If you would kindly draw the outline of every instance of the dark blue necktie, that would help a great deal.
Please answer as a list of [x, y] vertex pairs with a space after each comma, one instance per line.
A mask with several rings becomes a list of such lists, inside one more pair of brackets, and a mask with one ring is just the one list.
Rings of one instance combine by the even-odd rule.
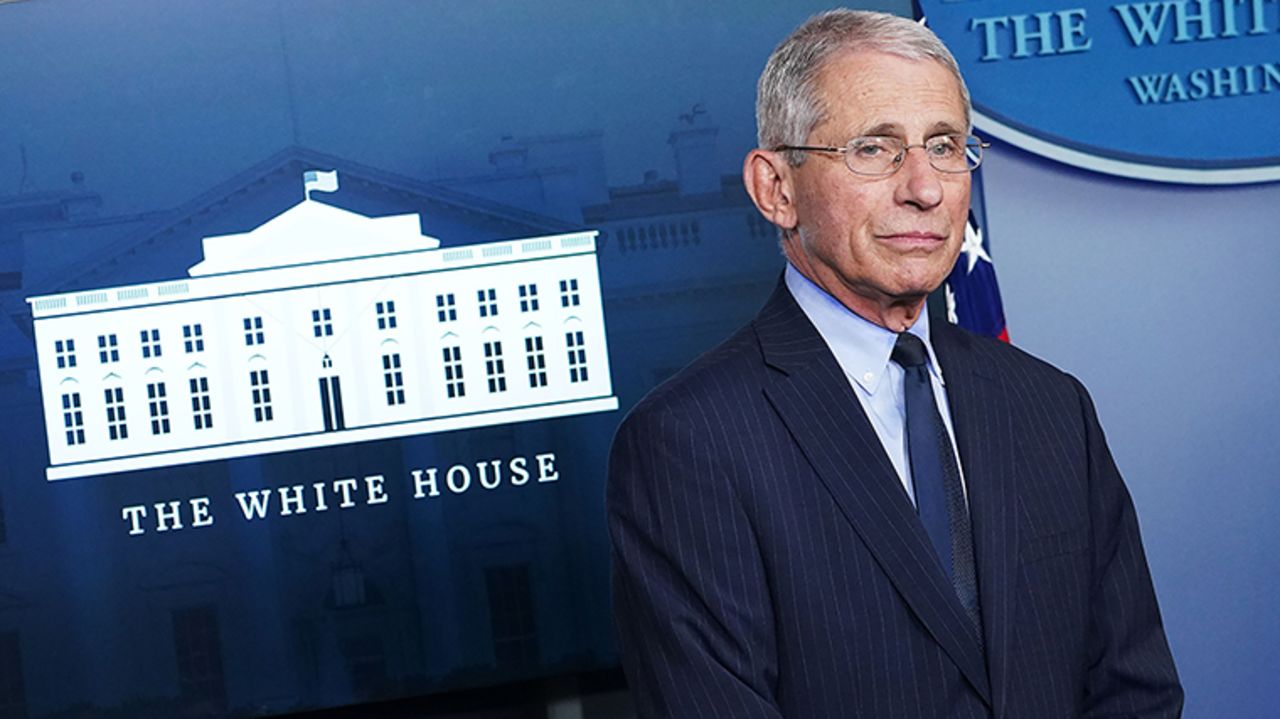
[[936, 404], [929, 375], [927, 351], [919, 337], [904, 332], [899, 334], [890, 359], [903, 367], [907, 446], [918, 514], [948, 578], [980, 636], [982, 632], [978, 601], [971, 527], [964, 493], [950, 438]]

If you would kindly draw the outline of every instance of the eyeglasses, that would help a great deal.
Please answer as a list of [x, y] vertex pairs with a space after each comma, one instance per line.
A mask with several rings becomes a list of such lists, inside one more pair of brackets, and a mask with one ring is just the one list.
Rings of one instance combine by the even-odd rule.
[[977, 168], [981, 162], [983, 149], [991, 145], [972, 135], [947, 134], [932, 137], [919, 144], [907, 144], [895, 137], [885, 136], [864, 136], [852, 138], [845, 147], [823, 146], [803, 146], [783, 145], [775, 147], [775, 151], [825, 152], [841, 154], [848, 169], [855, 174], [867, 176], [887, 176], [896, 172], [902, 165], [909, 150], [917, 147], [923, 148], [930, 165], [939, 172], [957, 174], [969, 172]]

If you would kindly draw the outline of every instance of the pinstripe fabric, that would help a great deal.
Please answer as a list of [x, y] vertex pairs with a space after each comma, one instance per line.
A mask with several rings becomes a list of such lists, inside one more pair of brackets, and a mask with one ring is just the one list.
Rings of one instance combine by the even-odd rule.
[[1005, 344], [978, 338], [939, 322], [932, 341], [946, 374], [957, 443], [969, 489], [985, 638], [985, 656], [884, 451], [833, 357], [781, 284], [754, 322], [653, 392], [625, 420], [613, 445], [607, 498], [614, 557], [614, 600], [621, 652], [640, 717], [935, 718], [1171, 717], [1180, 715], [1182, 696], [1158, 612], [1130, 499], [1113, 465], [1089, 399], [1077, 381]]

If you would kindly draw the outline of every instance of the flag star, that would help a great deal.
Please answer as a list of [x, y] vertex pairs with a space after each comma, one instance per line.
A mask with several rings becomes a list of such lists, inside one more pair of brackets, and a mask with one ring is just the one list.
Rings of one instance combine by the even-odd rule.
[[980, 259], [990, 263], [992, 262], [983, 245], [982, 230], [971, 222], [966, 224], [965, 235], [961, 250], [967, 256], [968, 262], [966, 273], [971, 273], [975, 265]]
[[950, 284], [951, 283], [944, 283], [944, 292], [947, 318], [950, 323], [955, 324], [959, 324], [959, 320], [957, 310], [955, 293]]

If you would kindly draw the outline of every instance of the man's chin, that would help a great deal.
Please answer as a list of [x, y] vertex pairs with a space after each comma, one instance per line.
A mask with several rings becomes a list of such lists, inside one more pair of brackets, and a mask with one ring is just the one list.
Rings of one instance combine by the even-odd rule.
[[896, 304], [909, 304], [923, 300], [943, 285], [945, 277], [935, 280], [906, 282], [896, 288], [891, 294]]

